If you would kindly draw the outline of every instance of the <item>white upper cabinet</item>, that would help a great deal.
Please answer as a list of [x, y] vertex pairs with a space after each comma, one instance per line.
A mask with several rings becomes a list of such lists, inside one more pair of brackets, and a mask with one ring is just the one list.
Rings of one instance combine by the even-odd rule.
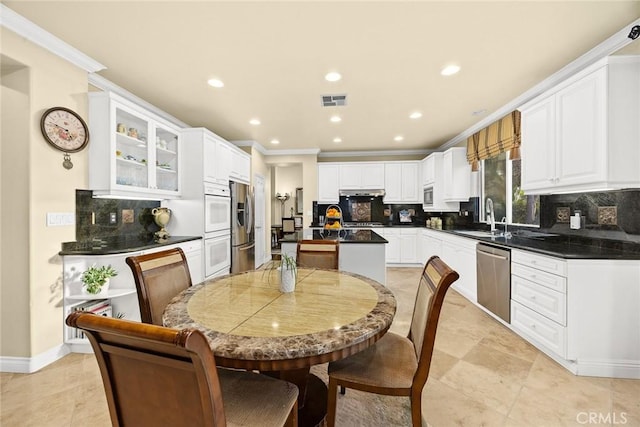
[[110, 195], [116, 197], [143, 197], [165, 199], [180, 197], [181, 187], [181, 154], [182, 146], [180, 128], [149, 111], [115, 94], [108, 92], [94, 92], [89, 94], [89, 121], [91, 140], [89, 147], [89, 185], [96, 195]]
[[384, 163], [365, 163], [355, 162], [353, 163], [345, 163], [339, 165], [339, 189], [380, 189], [384, 188], [385, 182]]
[[249, 154], [235, 147], [230, 147], [231, 155], [231, 169], [229, 174], [230, 178], [234, 181], [241, 182], [248, 184], [250, 183], [251, 173], [251, 159]]
[[466, 159], [466, 148], [462, 147], [454, 147], [445, 151], [442, 158], [443, 166], [443, 177], [442, 181], [443, 189], [443, 198], [445, 202], [468, 201], [470, 196], [471, 168]]
[[190, 128], [182, 130], [185, 167], [183, 175], [185, 186], [182, 195], [193, 194], [195, 198], [200, 196], [203, 182], [228, 187], [231, 164], [231, 149], [227, 141], [205, 128]]
[[[432, 182], [423, 185], [423, 189], [432, 191], [432, 195], [433, 203], [429, 205], [423, 203], [423, 210], [426, 212], [444, 212], [459, 211], [459, 202], [453, 201], [445, 201], [445, 179], [446, 181], [444, 170], [444, 153], [440, 152], [436, 152], [431, 154], [425, 159], [423, 161], [428, 160], [427, 164], [432, 168], [434, 178]], [[448, 167], [449, 175], [454, 171], [454, 167]], [[448, 179], [452, 179], [450, 176]]]
[[630, 188], [640, 187], [640, 128], [637, 121], [640, 116], [640, 57], [621, 56], [605, 58], [520, 108], [522, 115], [522, 187], [528, 194]]
[[229, 182], [229, 178], [231, 171], [231, 147], [225, 142], [212, 135], [207, 135], [204, 141], [204, 181], [206, 182], [228, 186]]
[[422, 160], [421, 165], [422, 163], [422, 182], [423, 186], [426, 185], [431, 184], [435, 182], [435, 156], [428, 156]]
[[320, 164], [318, 166], [318, 203], [339, 203], [339, 166], [336, 164]]
[[416, 161], [408, 161], [406, 162], [386, 162], [384, 168], [385, 179], [384, 186], [385, 192], [384, 203], [421, 203], [421, 189], [419, 185], [420, 180], [419, 176], [420, 168], [420, 162]]

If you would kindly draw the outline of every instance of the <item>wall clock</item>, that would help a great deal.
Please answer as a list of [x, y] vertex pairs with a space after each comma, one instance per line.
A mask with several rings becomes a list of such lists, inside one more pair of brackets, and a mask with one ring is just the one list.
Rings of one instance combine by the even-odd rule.
[[70, 169], [74, 166], [70, 158], [69, 153], [77, 152], [85, 148], [89, 141], [89, 133], [87, 125], [79, 115], [70, 109], [62, 107], [54, 107], [45, 111], [42, 116], [40, 124], [42, 133], [46, 141], [55, 148], [65, 153], [64, 155], [63, 168]]

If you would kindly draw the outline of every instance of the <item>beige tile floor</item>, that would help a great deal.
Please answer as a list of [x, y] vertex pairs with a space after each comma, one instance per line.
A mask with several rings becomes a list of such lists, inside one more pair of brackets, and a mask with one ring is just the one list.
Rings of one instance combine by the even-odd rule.
[[[542, 426], [640, 426], [640, 380], [576, 377], [497, 322], [452, 290], [447, 295], [438, 332], [431, 374], [423, 394], [423, 416], [430, 426]], [[93, 355], [71, 354], [31, 375], [0, 373], [0, 427], [24, 426], [109, 426], [110, 422], [99, 373]], [[388, 284], [398, 299], [398, 312], [391, 330], [403, 334], [408, 330], [416, 285], [421, 270], [416, 268], [388, 268]]]

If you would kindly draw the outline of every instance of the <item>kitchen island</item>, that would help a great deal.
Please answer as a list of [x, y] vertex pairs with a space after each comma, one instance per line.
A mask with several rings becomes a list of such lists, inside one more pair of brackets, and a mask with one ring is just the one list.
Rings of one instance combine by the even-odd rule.
[[282, 253], [296, 258], [297, 242], [301, 240], [336, 240], [340, 241], [339, 258], [339, 270], [358, 274], [372, 279], [386, 286], [386, 265], [385, 261], [387, 240], [370, 229], [345, 229], [329, 230], [303, 229], [286, 235], [280, 240]]

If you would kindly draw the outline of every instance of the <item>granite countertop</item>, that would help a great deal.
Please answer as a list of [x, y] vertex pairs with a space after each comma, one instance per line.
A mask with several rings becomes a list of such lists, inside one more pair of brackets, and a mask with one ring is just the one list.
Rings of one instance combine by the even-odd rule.
[[134, 236], [125, 237], [121, 236], [117, 236], [112, 238], [96, 239], [89, 241], [67, 242], [62, 242], [62, 249], [58, 255], [106, 255], [133, 252], [155, 248], [194, 240], [201, 239], [201, 236], [173, 236], [168, 239], [161, 242], [153, 239], [149, 240], [140, 239]]
[[487, 236], [476, 236], [460, 233], [468, 230], [460, 229], [447, 229], [443, 230], [429, 229], [436, 231], [455, 235], [476, 240], [481, 242], [509, 248], [520, 249], [566, 259], [600, 259], [623, 260], [640, 260], [640, 247], [637, 243], [603, 239], [599, 239], [551, 233], [547, 233], [543, 231], [514, 231], [514, 235], [508, 239], [502, 236], [491, 237]]
[[300, 240], [337, 240], [341, 243], [378, 243], [383, 244], [389, 242], [378, 234], [369, 229], [348, 229], [344, 228], [342, 229], [329, 230], [327, 229], [307, 229], [299, 230], [293, 233], [287, 234], [279, 240], [282, 243], [294, 243]]

